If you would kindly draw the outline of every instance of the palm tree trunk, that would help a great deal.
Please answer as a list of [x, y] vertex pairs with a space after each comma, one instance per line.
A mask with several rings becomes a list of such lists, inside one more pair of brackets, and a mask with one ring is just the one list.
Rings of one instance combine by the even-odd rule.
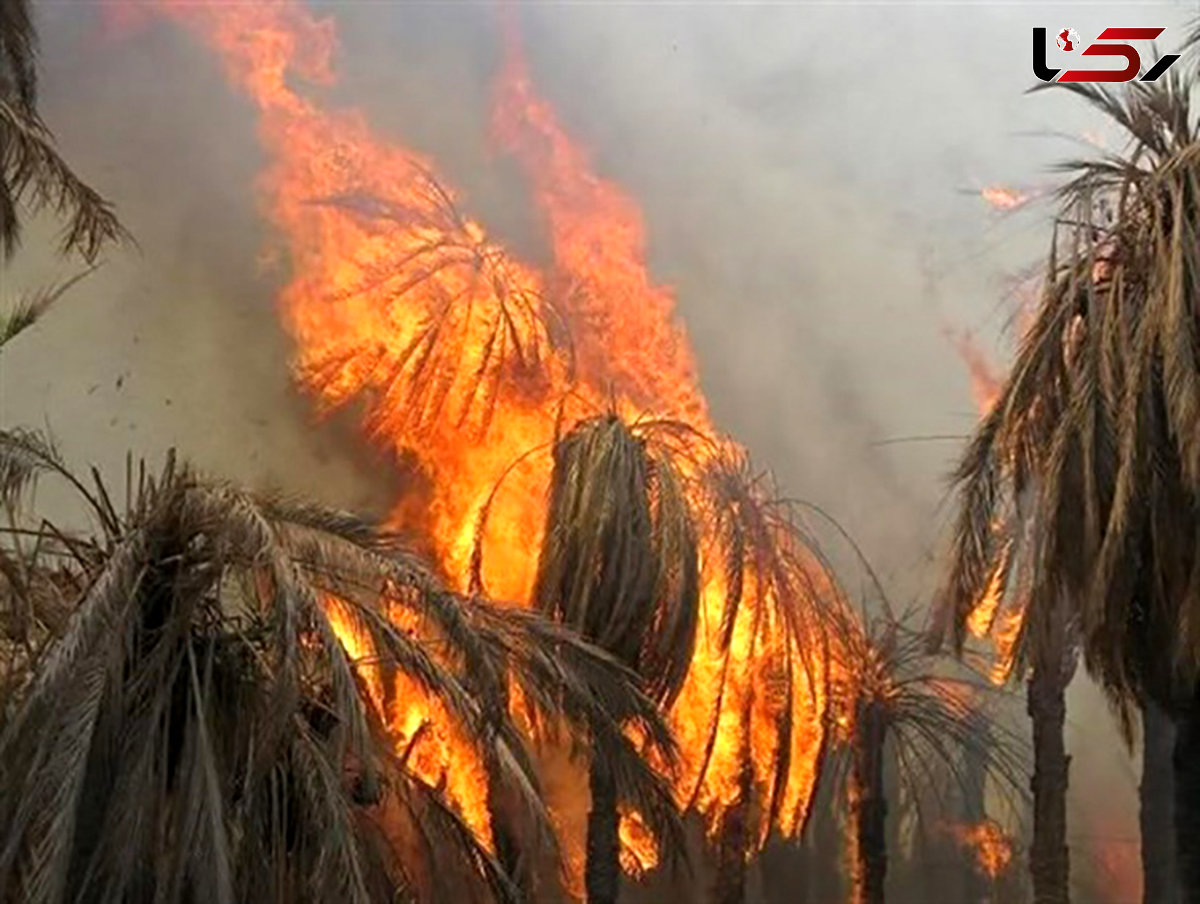
[[[1027, 711], [1033, 725], [1034, 771], [1031, 783], [1034, 801], [1034, 823], [1030, 859], [1035, 904], [1069, 904], [1069, 851], [1066, 839], [1066, 805], [1070, 758], [1066, 755], [1064, 737], [1066, 680], [1058, 657], [1047, 655], [1042, 662], [1036, 664], [1027, 686]], [[1051, 643], [1049, 653], [1053, 655], [1056, 644]]]
[[747, 732], [743, 753], [737, 800], [723, 815], [716, 844], [716, 871], [712, 899], [713, 904], [744, 904], [746, 897], [747, 862], [746, 854], [751, 844], [751, 801], [753, 774]]
[[845, 900], [843, 862], [840, 853], [844, 848], [843, 839], [843, 829], [837, 816], [837, 809], [830, 783], [818, 783], [815, 810], [811, 819], [810, 833], [806, 841], [809, 850], [806, 863], [811, 873], [811, 896], [803, 904], [838, 904]]
[[619, 818], [615, 782], [606, 763], [594, 758], [590, 768], [589, 781], [591, 796], [591, 809], [588, 817], [585, 874], [585, 886], [588, 904], [617, 904], [620, 881], [619, 842]]
[[853, 749], [852, 784], [856, 861], [854, 865], [854, 904], [883, 904], [885, 897], [885, 882], [887, 867], [886, 817], [887, 807], [883, 778], [884, 752], [887, 728], [886, 717], [882, 706], [874, 701], [860, 707], [857, 717]]
[[[983, 822], [987, 816], [985, 801], [987, 776], [983, 758], [978, 750], [969, 750], [965, 752], [963, 787], [963, 818], [968, 824], [977, 825]], [[964, 904], [982, 904], [988, 899], [991, 882], [983, 875], [974, 856], [962, 856], [962, 892]], [[988, 738], [981, 743], [990, 743], [988, 721], [979, 710], [972, 710], [969, 717], [972, 732], [981, 738]]]
[[1174, 797], [1175, 793], [1172, 754], [1175, 738], [1174, 726], [1165, 712], [1149, 701], [1143, 708], [1143, 750], [1142, 777], [1139, 791], [1140, 804], [1141, 855], [1143, 874], [1143, 901], [1147, 904], [1179, 904], [1179, 881], [1176, 869]]
[[1174, 764], [1174, 814], [1178, 875], [1180, 883], [1182, 904], [1200, 904], [1200, 698], [1195, 698], [1187, 710], [1178, 716], [1175, 723]]

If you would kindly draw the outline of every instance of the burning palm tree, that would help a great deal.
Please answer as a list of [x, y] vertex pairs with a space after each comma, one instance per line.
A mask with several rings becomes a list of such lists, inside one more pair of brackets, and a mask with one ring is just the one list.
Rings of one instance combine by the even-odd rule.
[[[811, 765], [814, 788], [823, 761], [827, 735], [823, 729], [830, 705], [829, 614], [840, 596], [835, 579], [811, 535], [803, 527], [793, 504], [779, 497], [770, 476], [755, 472], [746, 454], [726, 448], [702, 465], [696, 491], [708, 585], [723, 591], [712, 610], [716, 621], [705, 625], [703, 639], [717, 659], [716, 679], [706, 690], [713, 699], [687, 807], [708, 816], [709, 837], [715, 848], [714, 901], [735, 904], [745, 901], [747, 862], [764, 848], [772, 830], [791, 842], [801, 837], [810, 811], [811, 787], [800, 808], [795, 799], [797, 776], [808, 765], [795, 755], [795, 745], [820, 726]], [[705, 787], [721, 783], [714, 753], [723, 736], [733, 733], [738, 740], [733, 794], [706, 804], [716, 814], [705, 814]]]
[[[551, 488], [534, 595], [536, 606], [613, 655], [638, 675], [648, 693], [662, 705], [669, 705], [683, 684], [694, 648], [699, 594], [697, 537], [681, 474], [653, 435], [638, 435], [615, 416], [604, 416], [577, 424], [555, 447]], [[617, 788], [610, 761], [593, 753], [589, 767], [591, 808], [588, 819], [585, 881], [588, 904], [616, 904], [621, 869]]]
[[[645, 688], [686, 732], [685, 773], [674, 775], [678, 806], [703, 817], [717, 866], [714, 893], [720, 902], [744, 901], [747, 861], [766, 844], [772, 828], [793, 839], [802, 830], [823, 744], [829, 678], [822, 608], [835, 582], [786, 503], [776, 499], [766, 476], [756, 475], [744, 453], [731, 445], [724, 446], [680, 422], [644, 420], [628, 425], [613, 413], [579, 421], [554, 447], [554, 463], [534, 597], [537, 606], [580, 632], [641, 674]], [[585, 886], [589, 902], [615, 899], [621, 848], [619, 808], [604, 774], [607, 764], [593, 759]], [[489, 499], [477, 524], [473, 581], [479, 583]], [[669, 838], [656, 841], [669, 850]]]
[[[1055, 647], [1055, 634], [1078, 629], [1086, 666], [1118, 705], [1127, 729], [1133, 709], [1155, 701], [1175, 716], [1179, 728], [1175, 746], [1177, 825], [1181, 877], [1187, 902], [1200, 900], [1200, 831], [1196, 829], [1197, 780], [1196, 671], [1200, 667], [1196, 541], [1196, 490], [1200, 489], [1200, 372], [1197, 371], [1196, 328], [1198, 191], [1196, 122], [1189, 103], [1190, 86], [1175, 78], [1131, 85], [1121, 94], [1079, 84], [1068, 87], [1099, 108], [1130, 135], [1127, 154], [1070, 164], [1075, 177], [1064, 190], [1064, 219], [1056, 229], [1039, 313], [1025, 338], [996, 405], [980, 425], [957, 475], [962, 495], [947, 601], [956, 640], [961, 647], [968, 624], [986, 598], [1016, 600], [1025, 613], [1016, 641], [1018, 662], [1032, 663], [1035, 681], [1039, 670], [1037, 658]], [[1069, 235], [1065, 255], [1058, 227]], [[1042, 781], [1061, 782], [1066, 776], [1042, 776]], [[1039, 894], [1038, 902], [1065, 899]]]
[[[671, 833], [670, 797], [620, 728], [627, 724], [668, 759], [671, 743], [652, 702], [635, 690], [621, 665], [532, 614], [508, 613], [446, 591], [394, 539], [351, 516], [202, 481], [172, 461], [155, 477], [140, 471], [120, 512], [98, 477], [90, 487], [67, 469], [52, 446], [33, 433], [0, 433], [0, 485], [7, 505], [41, 473], [61, 475], [79, 492], [100, 533], [90, 538], [48, 526], [11, 527], [4, 536], [40, 542], [42, 555], [58, 557], [80, 591], [26, 681], [8, 684], [14, 706], [0, 733], [0, 813], [8, 830], [0, 856], [0, 900], [38, 902], [156, 897], [164, 900], [285, 901], [307, 893], [323, 899], [518, 901], [486, 830], [475, 827], [419, 769], [419, 738], [437, 726], [423, 724], [400, 746], [394, 722], [418, 699], [435, 700], [488, 769], [519, 790], [543, 842], [554, 845], [524, 740], [503, 703], [509, 678], [532, 714], [564, 719], [608, 763], [619, 787], [645, 814], [656, 831]], [[29, 567], [5, 568], [9, 609], [28, 612], [34, 600]]]
[[[880, 590], [885, 612], [877, 616], [844, 607], [837, 621], [838, 629], [832, 648], [835, 662], [833, 696], [840, 752], [834, 774], [839, 785], [844, 784], [850, 829], [852, 896], [855, 904], [883, 904], [888, 863], [887, 826], [889, 792], [885, 784], [885, 764], [890, 751], [901, 788], [891, 793], [909, 794], [919, 823], [925, 823], [920, 803], [924, 794], [939, 784], [937, 765], [950, 774], [965, 797], [972, 793], [977, 771], [996, 778], [1006, 792], [1017, 787], [1022, 765], [1016, 739], [996, 721], [980, 732], [980, 722], [986, 718], [980, 706], [990, 687], [971, 673], [955, 675], [929, 654], [924, 634], [905, 628], [905, 619], [895, 617]], [[948, 809], [944, 800], [938, 811]]]

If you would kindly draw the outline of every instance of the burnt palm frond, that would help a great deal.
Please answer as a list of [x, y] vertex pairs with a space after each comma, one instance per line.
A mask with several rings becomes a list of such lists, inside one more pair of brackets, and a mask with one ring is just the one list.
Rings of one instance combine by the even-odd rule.
[[1197, 330], [1200, 146], [1189, 86], [1173, 75], [1157, 83], [1133, 83], [1120, 92], [1084, 85], [1067, 86], [1124, 128], [1130, 141], [1125, 153], [1066, 164], [1071, 179], [1062, 191], [1062, 224], [1056, 227], [1041, 304], [995, 407], [980, 425], [956, 475], [961, 502], [950, 576], [942, 603], [960, 648], [971, 616], [988, 596], [1016, 600], [1028, 612], [1017, 655], [1025, 661], [1062, 612], [1080, 632], [1087, 665], [1115, 700], [1127, 704], [1149, 693], [1169, 703], [1180, 687], [1192, 687], [1200, 669], [1200, 561], [1195, 554], [1200, 528], [1195, 512], [1200, 480], [1200, 384]]
[[314, 203], [352, 219], [360, 228], [389, 242], [391, 252], [360, 266], [357, 281], [333, 297], [339, 303], [363, 307], [392, 328], [381, 332], [395, 336], [395, 341], [339, 344], [303, 361], [302, 380], [322, 393], [326, 405], [336, 406], [363, 392], [372, 400], [368, 428], [387, 435], [428, 429], [445, 413], [458, 428], [469, 427], [484, 436], [491, 422], [502, 384], [542, 401], [551, 387], [573, 380], [573, 359], [569, 332], [560, 313], [542, 289], [539, 278], [487, 238], [479, 226], [463, 217], [451, 196], [429, 172], [414, 163], [412, 177], [394, 200], [358, 192], [317, 199]]
[[[815, 540], [799, 519], [796, 505], [780, 497], [770, 476], [756, 471], [745, 452], [729, 444], [715, 450], [701, 463], [692, 487], [702, 540], [705, 585], [718, 590], [715, 603], [703, 606], [701, 632], [706, 656], [719, 662], [716, 680], [707, 689], [711, 710], [689, 806], [696, 806], [708, 781], [721, 725], [728, 731], [734, 708], [740, 728], [749, 737], [755, 720], [766, 718], [771, 726], [757, 735], [771, 740], [770, 749], [747, 750], [756, 818], [749, 842], [756, 850], [764, 844], [773, 826], [789, 837], [803, 831], [812, 788], [796, 788], [796, 780], [816, 772], [795, 761], [797, 756], [821, 760], [829, 702], [828, 615], [840, 596], [838, 585]], [[749, 669], [753, 688], [739, 704], [734, 687]]]
[[[18, 704], [0, 733], [0, 813], [11, 828], [0, 851], [0, 900], [58, 901], [66, 888], [76, 900], [112, 900], [149, 894], [166, 900], [291, 901], [300, 888], [322, 899], [515, 901], [516, 889], [491, 851], [484, 823], [445, 787], [451, 766], [431, 775], [426, 759], [439, 740], [458, 737], [481, 768], [517, 791], [542, 843], [555, 844], [526, 745], [504, 703], [510, 674], [533, 709], [591, 738], [667, 837], [678, 827], [667, 796], [619, 728], [635, 724], [669, 761], [671, 742], [655, 708], [620, 665], [571, 634], [530, 615], [514, 615], [448, 592], [392, 537], [353, 516], [200, 480], [171, 461], [159, 476], [141, 474], [125, 511], [117, 512], [100, 480], [84, 502], [116, 518], [108, 533], [72, 566], [83, 590], [18, 695]], [[51, 445], [31, 435], [7, 436], [11, 471], [70, 473]], [[402, 728], [414, 709], [426, 708], [428, 730]]]
[[648, 436], [639, 435], [614, 414], [582, 421], [556, 444], [543, 543], [539, 558], [534, 597], [536, 608], [577, 631], [638, 673], [651, 697], [668, 704], [679, 691], [690, 663], [698, 614], [698, 543], [694, 517], [684, 491], [684, 479], [670, 457]]

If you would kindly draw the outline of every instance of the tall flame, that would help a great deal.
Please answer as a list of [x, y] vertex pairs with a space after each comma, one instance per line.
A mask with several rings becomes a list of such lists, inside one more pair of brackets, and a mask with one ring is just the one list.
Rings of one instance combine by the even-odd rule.
[[[1006, 608], [1002, 593], [1005, 574], [1009, 567], [1013, 550], [1012, 541], [1007, 540], [1001, 558], [988, 583], [982, 596], [976, 603], [967, 620], [968, 631], [980, 640], [990, 636], [995, 654], [989, 676], [991, 682], [998, 686], [1005, 684], [1014, 669], [1016, 645], [1024, 622], [1024, 607], [1019, 599]], [[969, 372], [972, 392], [980, 417], [987, 416], [999, 399], [1002, 387], [1001, 378], [985, 353], [974, 340], [969, 332], [949, 334]]]
[[[551, 465], [544, 451], [564, 425], [612, 406], [629, 418], [648, 412], [680, 419], [704, 434], [715, 435], [685, 331], [674, 319], [674, 293], [652, 281], [646, 269], [644, 224], [636, 202], [593, 172], [585, 152], [567, 136], [550, 105], [537, 96], [515, 34], [510, 29], [507, 60], [495, 84], [494, 126], [499, 142], [523, 164], [548, 235], [554, 265], [542, 271], [516, 258], [462, 211], [460, 199], [434, 176], [434, 164], [408, 148], [379, 139], [358, 110], [326, 111], [296, 85], [332, 82], [333, 20], [316, 20], [297, 0], [228, 4], [159, 0], [158, 5], [220, 54], [229, 78], [256, 106], [260, 139], [271, 160], [260, 184], [263, 207], [290, 253], [291, 278], [279, 297], [281, 316], [296, 344], [298, 377], [324, 410], [357, 399], [367, 402], [365, 429], [427, 487], [426, 496], [399, 499], [394, 520], [424, 535], [444, 573], [463, 590], [470, 588], [475, 565], [490, 596], [525, 606], [531, 594]], [[781, 652], [803, 653], [794, 635], [772, 617], [771, 600], [750, 599], [733, 625], [733, 654], [723, 658], [717, 650], [725, 594], [719, 576], [709, 575], [701, 593], [704, 610], [692, 669], [670, 717], [684, 755], [676, 787], [681, 805], [694, 801], [713, 831], [736, 796], [744, 751], [750, 749], [756, 792], [782, 801], [781, 830], [797, 832], [807, 808], [823, 737], [824, 681], [820, 663], [780, 674]], [[388, 717], [431, 783], [462, 776], [446, 788], [452, 802], [486, 838], [487, 800], [476, 757], [430, 700], [405, 687], [393, 696], [405, 709]], [[621, 819], [630, 869], [651, 867], [658, 855], [634, 813]], [[488, 510], [481, 563], [472, 560], [483, 508]], [[706, 750], [706, 725], [718, 724], [717, 745]], [[777, 727], [788, 714], [794, 727], [786, 737]], [[763, 843], [771, 827], [760, 823], [757, 838]]]

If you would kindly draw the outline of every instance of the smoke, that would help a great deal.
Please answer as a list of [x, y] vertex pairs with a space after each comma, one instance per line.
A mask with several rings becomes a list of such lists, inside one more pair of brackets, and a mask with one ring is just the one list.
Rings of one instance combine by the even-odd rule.
[[[1098, 12], [1065, 5], [582, 4], [561, 1], [516, 7], [538, 87], [594, 156], [598, 171], [621, 184], [644, 205], [654, 277], [675, 287], [716, 420], [776, 474], [786, 494], [816, 502], [840, 520], [884, 573], [902, 603], [923, 598], [936, 580], [934, 554], [945, 532], [945, 476], [960, 445], [953, 441], [890, 442], [904, 437], [966, 435], [977, 420], [966, 371], [945, 330], [971, 329], [1002, 363], [1009, 352], [1009, 277], [1036, 262], [1048, 243], [1050, 210], [1036, 205], [1006, 217], [987, 209], [977, 190], [994, 182], [1034, 189], [1054, 184], [1050, 163], [1091, 150], [1047, 132], [1105, 134], [1104, 122], [1062, 91], [1028, 96], [1030, 26], [1075, 27], [1086, 39], [1108, 25], [1166, 25], [1169, 45], [1180, 37], [1189, 11], [1181, 4], [1105, 6]], [[150, 19], [131, 34], [111, 36], [96, 11], [69, 4], [43, 4], [43, 109], [69, 160], [118, 205], [140, 248], [118, 251], [0, 361], [0, 423], [50, 425], [70, 459], [117, 473], [127, 449], [154, 457], [173, 444], [206, 470], [258, 485], [277, 485], [335, 503], [384, 512], [398, 494], [389, 468], [342, 423], [319, 424], [288, 381], [288, 345], [276, 322], [273, 294], [285, 276], [272, 261], [270, 233], [256, 213], [254, 182], [262, 161], [247, 103], [228, 89], [214, 59], [169, 25]], [[365, 107], [374, 126], [431, 156], [477, 216], [525, 257], [545, 256], [531, 200], [510, 162], [494, 152], [488, 134], [490, 85], [502, 52], [494, 8], [477, 4], [328, 3], [342, 36], [341, 79], [331, 99]], [[1075, 692], [1071, 742], [1081, 774], [1129, 790], [1131, 777], [1108, 763], [1089, 767], [1088, 751], [1117, 749], [1110, 718], [1088, 689]], [[3, 283], [6, 296], [71, 270], [40, 251], [48, 227], [40, 223]]]

